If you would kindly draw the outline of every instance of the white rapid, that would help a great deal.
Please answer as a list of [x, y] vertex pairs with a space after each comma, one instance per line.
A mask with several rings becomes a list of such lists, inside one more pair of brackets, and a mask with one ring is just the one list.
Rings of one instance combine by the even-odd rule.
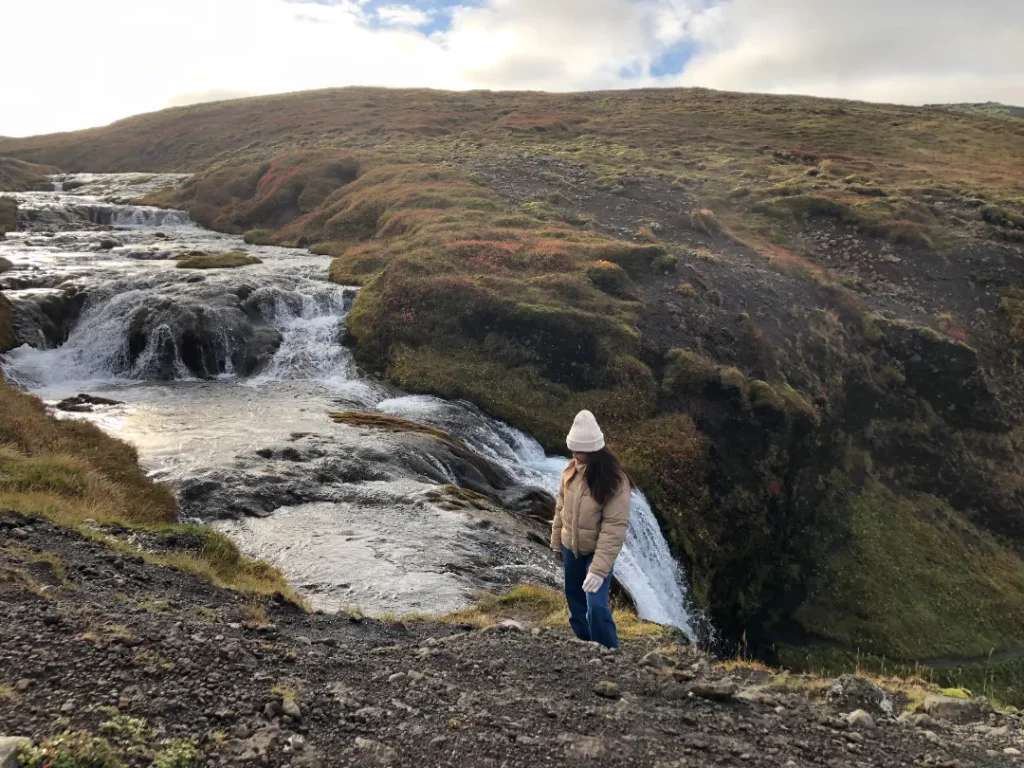
[[[154, 475], [179, 487], [251, 460], [254, 452], [311, 436], [334, 441], [341, 429], [326, 420], [325, 411], [344, 408], [378, 411], [442, 427], [526, 485], [541, 486], [554, 493], [566, 458], [547, 455], [531, 436], [484, 415], [471, 404], [400, 393], [362, 373], [341, 341], [344, 321], [355, 291], [326, 282], [326, 260], [303, 250], [248, 246], [237, 238], [195, 227], [184, 213], [134, 205], [128, 201], [178, 178], [137, 174], [81, 175], [57, 178], [54, 192], [17, 194], [24, 230], [0, 241], [0, 253], [16, 266], [0, 280], [16, 307], [19, 339], [27, 342], [0, 360], [7, 377], [51, 401], [83, 391], [125, 402], [85, 416], [138, 446], [142, 460]], [[429, 501], [432, 485], [416, 474], [398, 477], [393, 472], [334, 491], [330, 499], [279, 506], [269, 517], [222, 523], [247, 551], [274, 560], [325, 608], [343, 605], [348, 594], [366, 610], [451, 610], [469, 601], [472, 591], [458, 574], [465, 565], [497, 557], [480, 526]], [[629, 532], [614, 573], [645, 619], [676, 626], [694, 638], [684, 579], [644, 496], [634, 492]], [[503, 549], [492, 570], [508, 570], [506, 583], [537, 575], [555, 581], [554, 565], [536, 542], [530, 551], [499, 524]], [[174, 256], [194, 251], [246, 250], [264, 263], [241, 269], [197, 272], [175, 268]], [[382, 450], [379, 436], [348, 430], [344, 450], [370, 456]]]

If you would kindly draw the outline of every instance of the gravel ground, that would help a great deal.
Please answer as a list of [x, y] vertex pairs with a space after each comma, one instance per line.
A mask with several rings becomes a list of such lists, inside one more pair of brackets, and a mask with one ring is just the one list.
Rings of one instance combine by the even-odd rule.
[[873, 724], [848, 722], [849, 701], [834, 707], [803, 692], [772, 687], [768, 673], [745, 669], [726, 672], [694, 647], [652, 640], [631, 641], [615, 654], [571, 639], [567, 633], [515, 623], [482, 631], [444, 624], [383, 622], [347, 615], [306, 614], [279, 600], [256, 601], [170, 569], [153, 566], [61, 528], [0, 512], [0, 735], [27, 736], [38, 742], [70, 729], [104, 735], [130, 766], [151, 766], [157, 753], [181, 739], [193, 740], [199, 753], [192, 765], [325, 766], [530, 766], [571, 763], [610, 766], [988, 766], [1020, 764], [1013, 750], [1023, 747], [1017, 718], [983, 712], [970, 724], [951, 725], [924, 718], [916, 725], [877, 713]]

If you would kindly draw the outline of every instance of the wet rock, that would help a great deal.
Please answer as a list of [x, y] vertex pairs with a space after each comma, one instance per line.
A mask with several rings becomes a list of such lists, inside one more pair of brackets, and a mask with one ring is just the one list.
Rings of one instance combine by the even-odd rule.
[[122, 405], [124, 401], [120, 401], [81, 393], [75, 396], [63, 399], [57, 403], [56, 408], [59, 410], [69, 412], [92, 412], [96, 406], [107, 406]]

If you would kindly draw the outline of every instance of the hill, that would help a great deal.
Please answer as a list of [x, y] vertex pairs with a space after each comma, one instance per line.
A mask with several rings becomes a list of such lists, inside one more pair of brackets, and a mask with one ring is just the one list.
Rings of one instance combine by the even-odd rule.
[[558, 448], [575, 408], [597, 410], [634, 478], [646, 489], [674, 547], [689, 567], [695, 595], [721, 633], [723, 643], [791, 664], [840, 667], [856, 658], [880, 665], [931, 664], [971, 682], [1000, 678], [1004, 695], [1019, 698], [1024, 610], [1024, 484], [1021, 359], [1024, 341], [1024, 122], [986, 111], [911, 107], [691, 90], [652, 90], [575, 94], [407, 91], [353, 88], [206, 104], [144, 115], [85, 132], [0, 141], [0, 155], [76, 170], [191, 171], [197, 175], [182, 188], [150, 201], [188, 208], [198, 221], [257, 241], [304, 245], [333, 258], [332, 278], [363, 285], [348, 331], [363, 363], [409, 389], [467, 398]]

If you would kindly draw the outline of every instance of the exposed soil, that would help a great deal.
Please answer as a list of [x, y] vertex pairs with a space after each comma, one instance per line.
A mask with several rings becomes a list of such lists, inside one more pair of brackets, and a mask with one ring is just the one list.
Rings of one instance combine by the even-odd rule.
[[566, 762], [615, 766], [747, 765], [790, 766], [1010, 765], [1017, 759], [1003, 750], [1022, 745], [1017, 718], [989, 713], [983, 725], [948, 726], [925, 718], [920, 727], [879, 714], [875, 728], [853, 727], [841, 716], [849, 703], [834, 708], [798, 692], [770, 686], [767, 672], [722, 670], [696, 649], [662, 640], [631, 641], [615, 654], [571, 639], [566, 632], [518, 625], [481, 631], [431, 622], [384, 622], [347, 615], [306, 614], [280, 601], [256, 602], [45, 523], [4, 512], [0, 553], [0, 656], [5, 695], [0, 696], [0, 732], [40, 739], [71, 729], [104, 734], [115, 746], [128, 747], [128, 733], [109, 724], [114, 713], [146, 720], [147, 736], [126, 759], [128, 765], [147, 766], [164, 739], [195, 738], [202, 752], [201, 765], [330, 766], [531, 766]]

